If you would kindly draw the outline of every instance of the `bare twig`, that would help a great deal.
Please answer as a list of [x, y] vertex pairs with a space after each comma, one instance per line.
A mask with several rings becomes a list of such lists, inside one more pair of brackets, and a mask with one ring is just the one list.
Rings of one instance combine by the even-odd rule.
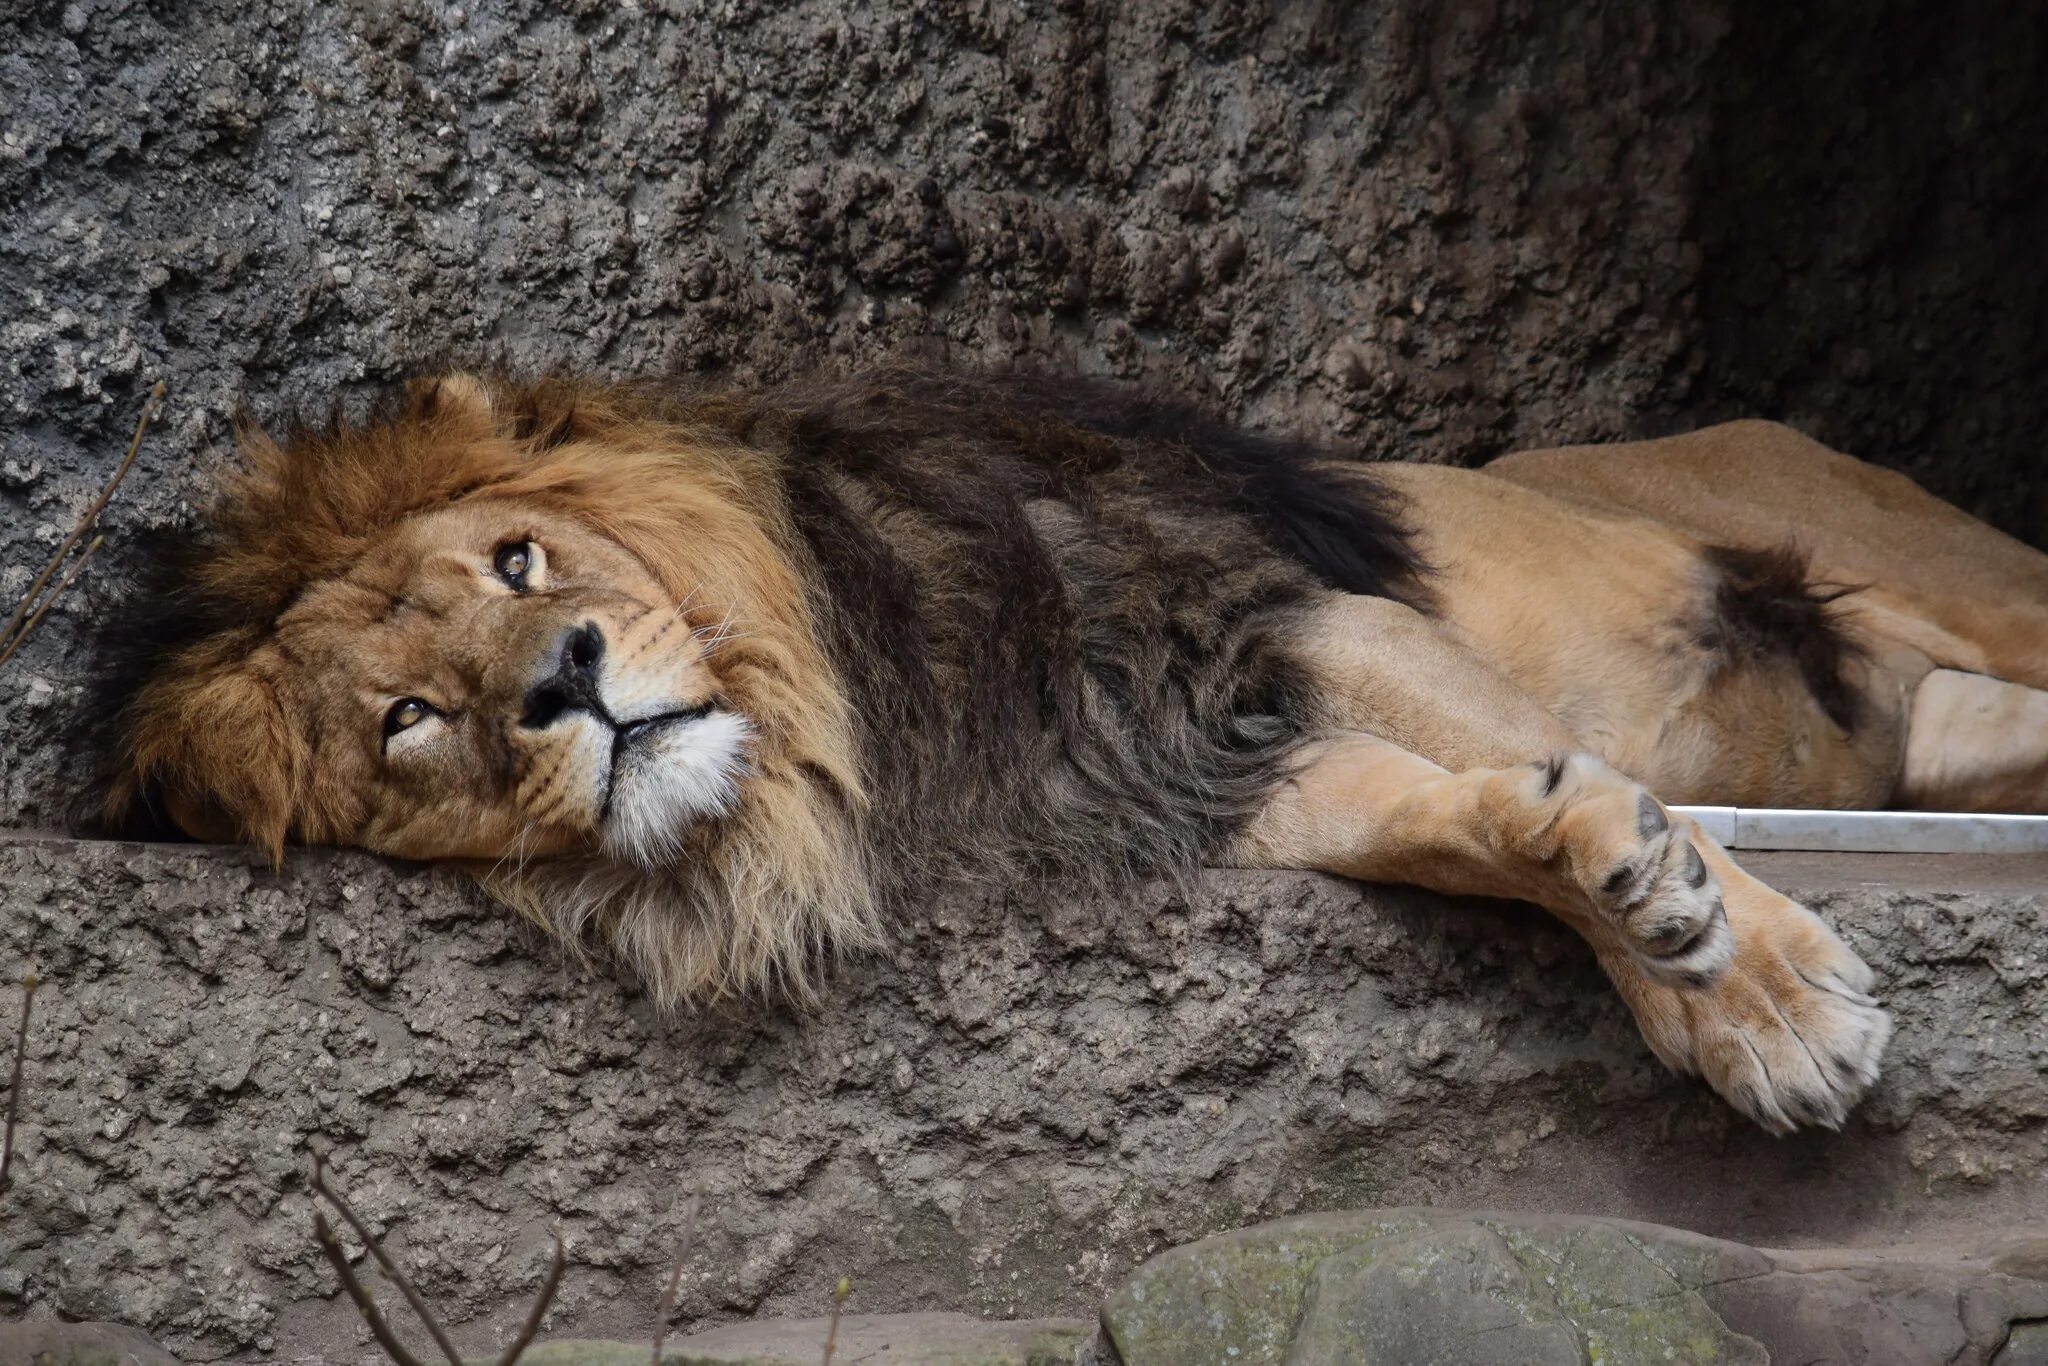
[[379, 1345], [397, 1366], [425, 1366], [396, 1337], [368, 1293], [356, 1278], [340, 1245], [324, 1216], [316, 1211], [314, 1215], [315, 1235], [321, 1249], [335, 1271], [345, 1291], [368, 1326]]
[[680, 1248], [660, 1302], [651, 1355], [650, 1366], [661, 1366], [662, 1352], [683, 1273], [691, 1251], [695, 1228], [701, 1205], [701, 1191], [693, 1191], [687, 1208]]
[[833, 1299], [833, 1308], [823, 1352], [821, 1366], [830, 1366], [835, 1352], [837, 1335], [844, 1306], [853, 1289], [851, 1279], [842, 1276], [835, 1285]]
[[328, 1182], [323, 1155], [316, 1152], [313, 1157], [312, 1191], [330, 1204], [352, 1228], [388, 1279], [396, 1286], [437, 1346], [452, 1366], [463, 1366], [462, 1358], [416, 1289], [389, 1256], [379, 1241], [342, 1195]]
[[[315, 1153], [311, 1190], [332, 1205], [363, 1241], [367, 1251], [387, 1277], [395, 1284], [453, 1366], [463, 1366], [462, 1359], [422, 1298], [387, 1255], [380, 1242], [326, 1178], [324, 1160]], [[399, 1340], [352, 1269], [325, 1216], [316, 1209], [313, 1228], [322, 1251], [334, 1268], [345, 1291], [381, 1348], [399, 1366], [425, 1366]], [[517, 1337], [499, 1358], [495, 1366], [514, 1366], [538, 1333], [543, 1318], [555, 1298], [567, 1260], [560, 1234], [555, 1233], [553, 1259], [532, 1308]]]
[[0, 663], [6, 662], [21, 645], [48, 607], [76, 576], [75, 571], [35, 610], [42, 591], [80, 541], [93, 529], [97, 518], [131, 469], [146, 431], [158, 413], [167, 388], [160, 379], [151, 389], [124, 457], [114, 473], [36, 578], [0, 632]]
[[4, 1136], [0, 1136], [0, 1192], [4, 1192], [9, 1186], [8, 1171], [15, 1152], [15, 1133], [23, 1087], [23, 1078], [32, 1000], [39, 981], [33, 973], [22, 980], [22, 1002], [4, 1128]]
[[552, 1303], [565, 1267], [565, 1249], [558, 1231], [554, 1237], [554, 1253], [551, 1265], [527, 1319], [519, 1334], [498, 1359], [497, 1366], [514, 1366], [538, 1332], [546, 1312]]
[[50, 609], [72, 585], [92, 556], [104, 544], [104, 537], [96, 535], [53, 591], [46, 596], [11, 639], [0, 650], [0, 666], [4, 666], [20, 648]]

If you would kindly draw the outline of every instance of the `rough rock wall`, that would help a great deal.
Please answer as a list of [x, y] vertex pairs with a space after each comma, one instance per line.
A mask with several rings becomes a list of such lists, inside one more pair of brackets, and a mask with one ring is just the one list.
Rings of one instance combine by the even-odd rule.
[[1044, 358], [1173, 384], [1241, 418], [1351, 441], [1369, 456], [1475, 461], [1517, 446], [1648, 434], [1735, 412], [1794, 418], [1824, 438], [1896, 462], [2024, 535], [2041, 526], [2033, 472], [2043, 413], [2044, 108], [2031, 94], [2048, 23], [2038, 5], [1824, 4], [1387, 0], [1285, 4], [1036, 0], [1032, 3], [472, 0], [27, 0], [0, 13], [0, 605], [8, 605], [114, 463], [149, 379], [170, 380], [168, 415], [111, 518], [112, 548], [0, 692], [0, 823], [55, 824], [59, 796], [48, 745], [24, 739], [77, 676], [76, 619], [121, 582], [123, 533], [181, 523], [242, 402], [269, 421], [363, 399], [395, 377], [442, 360], [772, 376], [823, 357], [857, 358], [917, 345], [975, 359]]
[[705, 1209], [680, 1307], [694, 1324], [758, 1313], [816, 1314], [836, 1277], [853, 1276], [862, 1312], [944, 1308], [1011, 1316], [1086, 1314], [1147, 1253], [1261, 1217], [1387, 1201], [1644, 1217], [1768, 1245], [1880, 1244], [2048, 1224], [2048, 958], [2027, 948], [2048, 938], [2044, 861], [1760, 860], [1760, 870], [1825, 913], [1879, 971], [1898, 1026], [1884, 1081], [1843, 1133], [1770, 1138], [1702, 1088], [1658, 1069], [1584, 948], [1548, 919], [1303, 875], [1213, 874], [1184, 899], [1153, 889], [1111, 906], [1037, 896], [938, 904], [902, 928], [890, 957], [849, 967], [813, 1020], [756, 1008], [664, 1027], [631, 992], [556, 966], [458, 881], [355, 855], [303, 852], [277, 873], [229, 850], [0, 840], [0, 960], [40, 970], [16, 1187], [0, 1201], [0, 1313], [123, 1321], [197, 1357], [354, 1350], [365, 1338], [310, 1241], [304, 1179], [309, 1145], [330, 1149], [338, 1179], [468, 1341], [500, 1340], [517, 1325], [559, 1225], [572, 1263], [550, 1333], [642, 1336], [680, 1235], [687, 1188], [702, 1185]]
[[631, 372], [668, 368], [771, 377], [815, 360], [935, 344], [967, 358], [1040, 357], [1172, 383], [1248, 420], [1350, 439], [1371, 455], [1467, 461], [1524, 443], [1632, 435], [1685, 408], [1701, 367], [1692, 183], [1712, 141], [1712, 70], [1727, 23], [1715, 8], [1676, 0], [1618, 7], [1385, 0], [1373, 4], [833, 3], [324, 0], [49, 0], [0, 16], [0, 603], [8, 605], [114, 463], [151, 378], [169, 379], [170, 406], [112, 517], [110, 551], [0, 689], [0, 823], [55, 825], [63, 786], [30, 726], [59, 708], [79, 665], [76, 620], [120, 583], [124, 532], [181, 523], [244, 400], [265, 420], [362, 399], [397, 376], [444, 359]]

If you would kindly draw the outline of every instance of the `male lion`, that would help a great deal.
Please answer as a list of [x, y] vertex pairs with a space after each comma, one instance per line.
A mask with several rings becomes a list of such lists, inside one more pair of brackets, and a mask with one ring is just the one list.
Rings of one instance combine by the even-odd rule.
[[494, 893], [571, 942], [601, 941], [663, 1005], [763, 987], [806, 993], [822, 960], [880, 940], [890, 911], [945, 883], [1180, 875], [1206, 862], [1311, 870], [1540, 903], [1589, 940], [1656, 1051], [1772, 1130], [1839, 1122], [1874, 1078], [1889, 1028], [1866, 967], [1819, 919], [1748, 875], [1666, 801], [2041, 807], [2048, 768], [2048, 561], [1889, 475], [1768, 424], [1741, 423], [1666, 441], [1510, 456], [1481, 471], [1344, 462], [1294, 443], [1241, 436], [1170, 406], [1075, 382], [895, 370], [751, 393], [447, 377], [414, 385], [393, 417], [277, 446], [258, 436], [179, 577], [170, 618], [180, 627], [124, 703], [110, 810], [156, 810], [197, 839], [335, 843], [467, 865]]

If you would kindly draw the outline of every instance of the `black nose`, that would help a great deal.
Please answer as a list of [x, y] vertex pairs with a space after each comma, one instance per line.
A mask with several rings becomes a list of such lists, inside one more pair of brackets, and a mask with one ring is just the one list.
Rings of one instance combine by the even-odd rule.
[[603, 636], [595, 624], [587, 623], [566, 631], [555, 654], [554, 671], [531, 686], [525, 696], [521, 724], [532, 729], [550, 725], [566, 711], [583, 710], [608, 719], [598, 687], [605, 648]]

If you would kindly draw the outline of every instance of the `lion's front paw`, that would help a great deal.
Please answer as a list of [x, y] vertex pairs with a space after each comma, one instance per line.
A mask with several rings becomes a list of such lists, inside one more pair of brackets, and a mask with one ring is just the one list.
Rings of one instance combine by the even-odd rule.
[[1646, 789], [1589, 755], [1574, 755], [1537, 766], [1542, 803], [1550, 808], [1548, 831], [1558, 856], [1594, 915], [1649, 976], [1666, 984], [1706, 987], [1726, 970], [1734, 957], [1734, 944], [1723, 905], [1722, 889], [1690, 836]]
[[1649, 984], [1630, 994], [1647, 1040], [1669, 1064], [1702, 1075], [1724, 1098], [1768, 1130], [1779, 1134], [1814, 1124], [1836, 1129], [1878, 1076], [1880, 1059], [1890, 1033], [1889, 1017], [1869, 993], [1871, 969], [1811, 912], [1741, 874], [1747, 886], [1732, 888], [1734, 963], [1712, 986], [1696, 989]]

